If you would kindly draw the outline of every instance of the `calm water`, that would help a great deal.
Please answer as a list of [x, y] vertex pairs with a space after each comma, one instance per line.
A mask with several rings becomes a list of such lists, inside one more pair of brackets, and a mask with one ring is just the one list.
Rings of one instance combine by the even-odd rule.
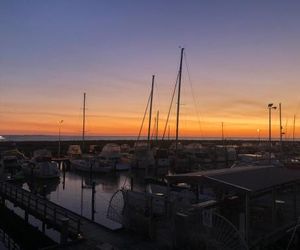
[[[61, 178], [54, 180], [26, 180], [20, 184], [23, 188], [32, 192], [46, 195], [46, 198], [55, 203], [71, 210], [89, 219], [92, 219], [91, 203], [92, 205], [92, 190], [91, 186], [94, 181], [95, 183], [95, 210], [94, 221], [106, 227], [112, 226], [118, 226], [120, 225], [106, 218], [106, 214], [110, 199], [115, 192], [123, 187], [130, 188], [130, 180], [129, 176], [133, 176], [134, 180], [134, 190], [145, 190], [144, 177], [144, 171], [136, 172], [132, 173], [128, 172], [120, 172], [108, 174], [95, 174], [91, 176], [89, 174], [75, 171], [66, 171], [65, 173], [61, 172]], [[46, 228], [46, 235], [56, 242], [59, 242], [60, 234], [55, 230]], [[24, 218], [24, 211], [18, 207], [14, 207], [13, 204], [7, 201], [7, 207], [15, 211], [15, 213]], [[29, 223], [34, 226], [42, 230], [42, 222], [29, 215]], [[0, 250], [5, 249], [0, 242]]]
[[[105, 226], [115, 223], [106, 218], [106, 214], [110, 199], [115, 192], [123, 187], [130, 188], [129, 172], [119, 172], [110, 174], [94, 175], [90, 176], [88, 173], [84, 173], [72, 171], [65, 172], [65, 179], [62, 172], [60, 179], [48, 181], [27, 181], [23, 184], [23, 188], [41, 194], [46, 193], [46, 197], [53, 202], [71, 210], [87, 218], [91, 219], [92, 215], [91, 209], [92, 199], [92, 190], [91, 186], [94, 181], [96, 190], [95, 197], [95, 222], [96, 222]], [[134, 190], [144, 190], [143, 175], [140, 173], [134, 172]]]

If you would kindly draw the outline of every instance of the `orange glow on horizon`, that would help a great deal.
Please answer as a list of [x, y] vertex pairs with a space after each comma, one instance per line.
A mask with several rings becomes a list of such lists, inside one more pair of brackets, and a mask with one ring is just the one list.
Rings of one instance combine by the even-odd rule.
[[[132, 117], [124, 115], [121, 117], [91, 117], [86, 120], [86, 136], [137, 136], [141, 125], [141, 121], [140, 117]], [[24, 117], [16, 117], [10, 117], [10, 120], [6, 119], [1, 123], [0, 128], [1, 134], [6, 135], [27, 135], [57, 135], [59, 126], [58, 120], [53, 117], [41, 119], [36, 117], [24, 120]], [[254, 120], [242, 120], [238, 119], [234, 120], [224, 119], [223, 123], [224, 134], [225, 138], [245, 137], [258, 138], [268, 138], [268, 125], [265, 120], [261, 119]], [[199, 123], [195, 117], [190, 117], [190, 119], [180, 122], [179, 133], [179, 137], [194, 137], [201, 138], [212, 137], [221, 138], [222, 130], [221, 123], [212, 118]], [[81, 135], [82, 131], [82, 122], [80, 117], [74, 118], [68, 117], [61, 125], [61, 135]], [[272, 128], [272, 132], [273, 138], [279, 138], [279, 125], [274, 121]], [[171, 137], [175, 137], [175, 119], [171, 119], [169, 123]], [[162, 136], [165, 124], [165, 120], [161, 119], [159, 126], [159, 137]], [[145, 120], [141, 136], [147, 136], [148, 120]], [[287, 129], [287, 136], [291, 135], [292, 128], [290, 125]], [[155, 134], [154, 119], [152, 120], [152, 130], [151, 134]], [[166, 130], [165, 137], [168, 137], [168, 127]]]

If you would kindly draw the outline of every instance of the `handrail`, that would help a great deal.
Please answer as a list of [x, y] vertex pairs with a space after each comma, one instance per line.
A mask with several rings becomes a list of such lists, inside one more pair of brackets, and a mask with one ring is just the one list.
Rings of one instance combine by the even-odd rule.
[[53, 220], [51, 222], [57, 225], [61, 225], [62, 223], [58, 218], [60, 217], [69, 219], [68, 227], [68, 231], [73, 232], [76, 234], [80, 234], [81, 219], [80, 215], [77, 214], [41, 197], [21, 188], [6, 182], [0, 182], [0, 194], [6, 195], [10, 201], [21, 204], [25, 207], [31, 210], [38, 212], [40, 215], [49, 220]]
[[6, 247], [9, 249], [14, 250], [16, 249], [17, 250], [21, 249], [19, 245], [7, 234], [4, 230], [0, 229], [0, 240], [1, 238], [0, 242], [1, 240], [5, 246]]

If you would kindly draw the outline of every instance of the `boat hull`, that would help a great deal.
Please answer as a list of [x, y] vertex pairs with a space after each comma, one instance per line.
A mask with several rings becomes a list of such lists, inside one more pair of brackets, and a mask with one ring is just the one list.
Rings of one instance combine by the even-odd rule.
[[107, 173], [113, 171], [113, 166], [102, 162], [94, 161], [88, 161], [80, 159], [81, 160], [70, 160], [71, 166], [72, 168], [77, 170], [80, 171], [86, 172], [103, 173]]
[[58, 178], [60, 177], [60, 173], [58, 165], [56, 162], [30, 162], [28, 163], [24, 163], [22, 166], [22, 170], [25, 176], [28, 176], [41, 179], [49, 179]]

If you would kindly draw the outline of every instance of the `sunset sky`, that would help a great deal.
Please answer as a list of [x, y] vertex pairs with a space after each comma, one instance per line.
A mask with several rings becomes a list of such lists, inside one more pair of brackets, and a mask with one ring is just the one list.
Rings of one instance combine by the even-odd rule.
[[[161, 134], [166, 118], [178, 70], [181, 46], [185, 47], [185, 58], [183, 66], [182, 99], [180, 129], [180, 136], [209, 137], [221, 137], [221, 123], [224, 122], [225, 137], [257, 137], [259, 128], [262, 138], [268, 135], [268, 103], [282, 103], [283, 125], [287, 138], [291, 138], [294, 114], [299, 117], [296, 132], [300, 137], [300, 1], [248, 0], [199, 0], [195, 1], [157, 0], [103, 0], [73, 1], [57, 0], [33, 1], [2, 0], [0, 7], [0, 135], [17, 134], [33, 134], [56, 135], [60, 120], [64, 120], [61, 130], [64, 135], [77, 135], [81, 134], [82, 120], [83, 92], [87, 95], [87, 130], [86, 135], [137, 135], [140, 127], [150, 91], [151, 77], [156, 74], [156, 86], [154, 90], [153, 122], [158, 109], [160, 113], [159, 125]], [[279, 113], [276, 109], [272, 113], [273, 135], [279, 137]], [[175, 105], [172, 110], [171, 133], [175, 134]]]

